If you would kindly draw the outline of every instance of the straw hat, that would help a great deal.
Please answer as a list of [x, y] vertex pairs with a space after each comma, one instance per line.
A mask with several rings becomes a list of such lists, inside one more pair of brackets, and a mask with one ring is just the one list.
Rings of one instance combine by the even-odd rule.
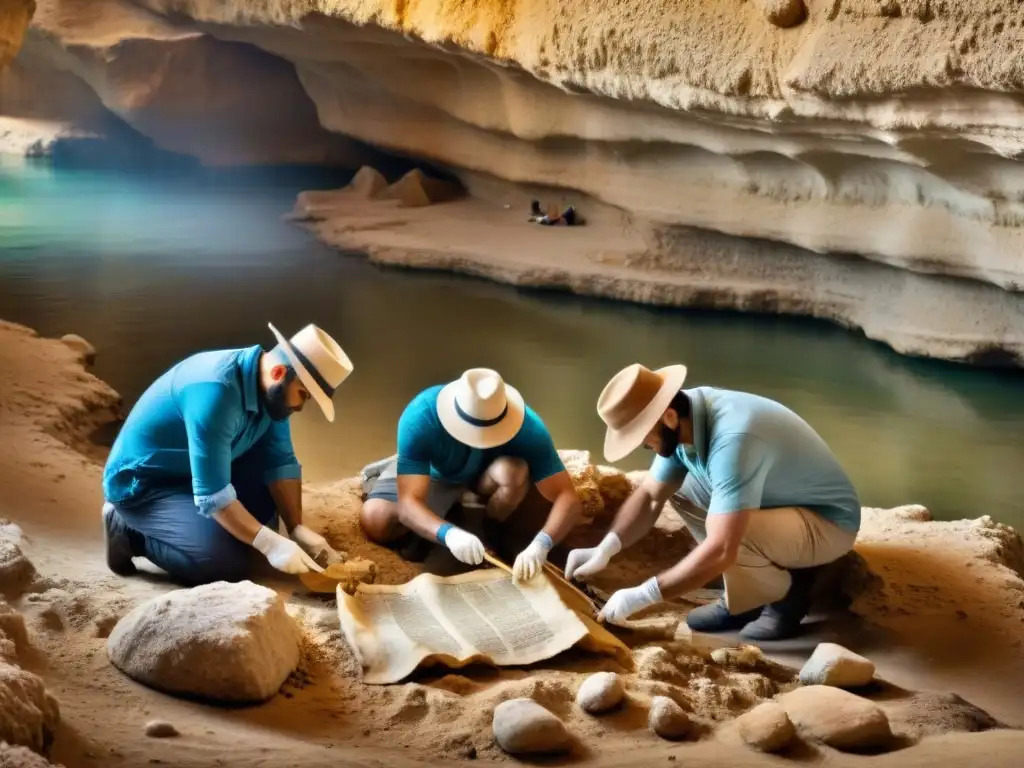
[[604, 453], [606, 461], [613, 462], [620, 460], [640, 446], [681, 388], [688, 372], [684, 365], [674, 365], [652, 371], [637, 362], [619, 371], [607, 384], [598, 398], [597, 407], [598, 414], [608, 427], [604, 444]]
[[304, 385], [316, 401], [330, 422], [334, 421], [335, 414], [332, 398], [336, 389], [352, 372], [353, 364], [337, 342], [320, 328], [312, 324], [308, 325], [293, 336], [290, 340], [286, 340], [273, 324], [267, 324], [276, 337], [280, 348]]
[[523, 397], [515, 388], [505, 383], [496, 371], [484, 368], [474, 368], [464, 372], [460, 378], [444, 386], [438, 394], [437, 411], [442, 425], [449, 434], [461, 442], [471, 447], [485, 449], [499, 446], [511, 440], [519, 431], [524, 421], [525, 409]]

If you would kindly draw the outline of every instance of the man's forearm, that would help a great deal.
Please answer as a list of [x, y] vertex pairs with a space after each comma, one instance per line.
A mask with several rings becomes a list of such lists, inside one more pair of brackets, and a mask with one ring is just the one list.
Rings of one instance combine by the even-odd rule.
[[706, 539], [694, 549], [681, 561], [671, 568], [658, 575], [657, 579], [662, 595], [665, 600], [680, 596], [702, 587], [710, 581], [720, 575], [732, 565], [735, 560], [735, 556], [720, 546]]
[[282, 479], [269, 482], [268, 487], [273, 498], [279, 515], [284, 522], [289, 533], [298, 525], [302, 523], [302, 481], [298, 479]]
[[556, 499], [542, 529], [552, 540], [555, 546], [563, 540], [582, 517], [582, 505], [574, 490], [570, 492], [560, 494]]
[[661, 505], [656, 503], [654, 498], [640, 485], [623, 503], [615, 517], [611, 531], [617, 535], [624, 550], [641, 539], [653, 526], [660, 511]]
[[213, 519], [238, 540], [247, 545], [251, 545], [262, 526], [238, 500], [232, 502], [212, 515]]
[[444, 521], [432, 512], [423, 500], [413, 497], [399, 498], [398, 518], [400, 523], [425, 539], [435, 540], [437, 532]]

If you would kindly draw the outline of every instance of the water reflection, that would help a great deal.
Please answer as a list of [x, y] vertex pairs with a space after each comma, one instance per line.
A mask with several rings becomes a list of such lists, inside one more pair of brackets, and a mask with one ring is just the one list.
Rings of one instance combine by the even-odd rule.
[[[338, 391], [336, 423], [327, 425], [313, 408], [295, 419], [295, 440], [309, 480], [328, 479], [355, 472], [363, 463], [393, 451], [395, 423], [407, 400], [423, 387], [454, 378], [466, 367], [482, 365], [498, 368], [546, 419], [560, 446], [586, 448], [599, 455], [604, 431], [593, 406], [605, 381], [622, 366], [636, 360], [653, 367], [680, 361], [690, 366], [690, 382], [751, 390], [787, 403], [819, 430], [850, 471], [866, 505], [922, 503], [944, 518], [986, 514], [1021, 526], [1024, 514], [1015, 474], [1024, 463], [1024, 378], [902, 358], [879, 345], [823, 323], [782, 318], [670, 311], [514, 289], [446, 275], [378, 270], [360, 258], [332, 253], [280, 219], [298, 189], [331, 184], [331, 180], [189, 179], [0, 167], [0, 317], [28, 324], [48, 335], [79, 332], [100, 348], [97, 372], [132, 402], [167, 365], [198, 349], [272, 342], [267, 320], [288, 334], [313, 321], [332, 332], [354, 360], [355, 372]], [[621, 466], [639, 469], [650, 456], [637, 454]]]

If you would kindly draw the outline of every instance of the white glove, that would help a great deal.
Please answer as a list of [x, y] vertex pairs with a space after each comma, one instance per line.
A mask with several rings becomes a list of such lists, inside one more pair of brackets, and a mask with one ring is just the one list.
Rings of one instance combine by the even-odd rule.
[[299, 523], [291, 532], [291, 538], [299, 544], [311, 557], [316, 558], [323, 553], [327, 553], [329, 560], [332, 555], [336, 554], [325, 538], [311, 529]]
[[301, 549], [297, 543], [275, 532], [266, 526], [262, 526], [252, 542], [252, 546], [263, 555], [273, 567], [285, 573], [294, 574], [304, 573], [311, 570], [323, 573], [324, 569], [315, 562]]
[[605, 621], [615, 624], [622, 622], [631, 615], [649, 606], [662, 601], [662, 596], [656, 577], [652, 577], [636, 587], [618, 590], [611, 597], [597, 616], [597, 621]]
[[438, 532], [438, 537], [457, 559], [466, 564], [479, 565], [483, 560], [485, 550], [482, 542], [478, 537], [461, 529], [445, 523]]
[[612, 557], [621, 550], [621, 541], [615, 532], [609, 532], [597, 547], [572, 550], [567, 557], [566, 566], [564, 574], [566, 579], [570, 580], [575, 576], [582, 578], [592, 575], [604, 569], [609, 563]]
[[546, 532], [540, 531], [528, 547], [517, 556], [513, 566], [513, 582], [532, 580], [540, 571], [547, 559], [548, 554], [553, 547], [553, 540]]

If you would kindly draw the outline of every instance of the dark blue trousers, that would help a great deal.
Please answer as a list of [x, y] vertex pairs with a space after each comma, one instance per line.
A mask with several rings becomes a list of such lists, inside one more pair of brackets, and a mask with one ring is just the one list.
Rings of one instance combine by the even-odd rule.
[[[142, 501], [115, 505], [114, 531], [120, 529], [128, 534], [134, 556], [144, 557], [167, 572], [175, 582], [188, 586], [193, 586], [221, 580], [235, 582], [248, 579], [257, 563], [266, 561], [259, 552], [235, 538], [213, 519], [201, 515], [195, 505], [190, 484], [183, 484], [148, 494]], [[231, 480], [239, 500], [256, 519], [276, 531], [277, 527], [276, 505], [262, 477], [262, 467], [243, 455], [233, 463]]]

